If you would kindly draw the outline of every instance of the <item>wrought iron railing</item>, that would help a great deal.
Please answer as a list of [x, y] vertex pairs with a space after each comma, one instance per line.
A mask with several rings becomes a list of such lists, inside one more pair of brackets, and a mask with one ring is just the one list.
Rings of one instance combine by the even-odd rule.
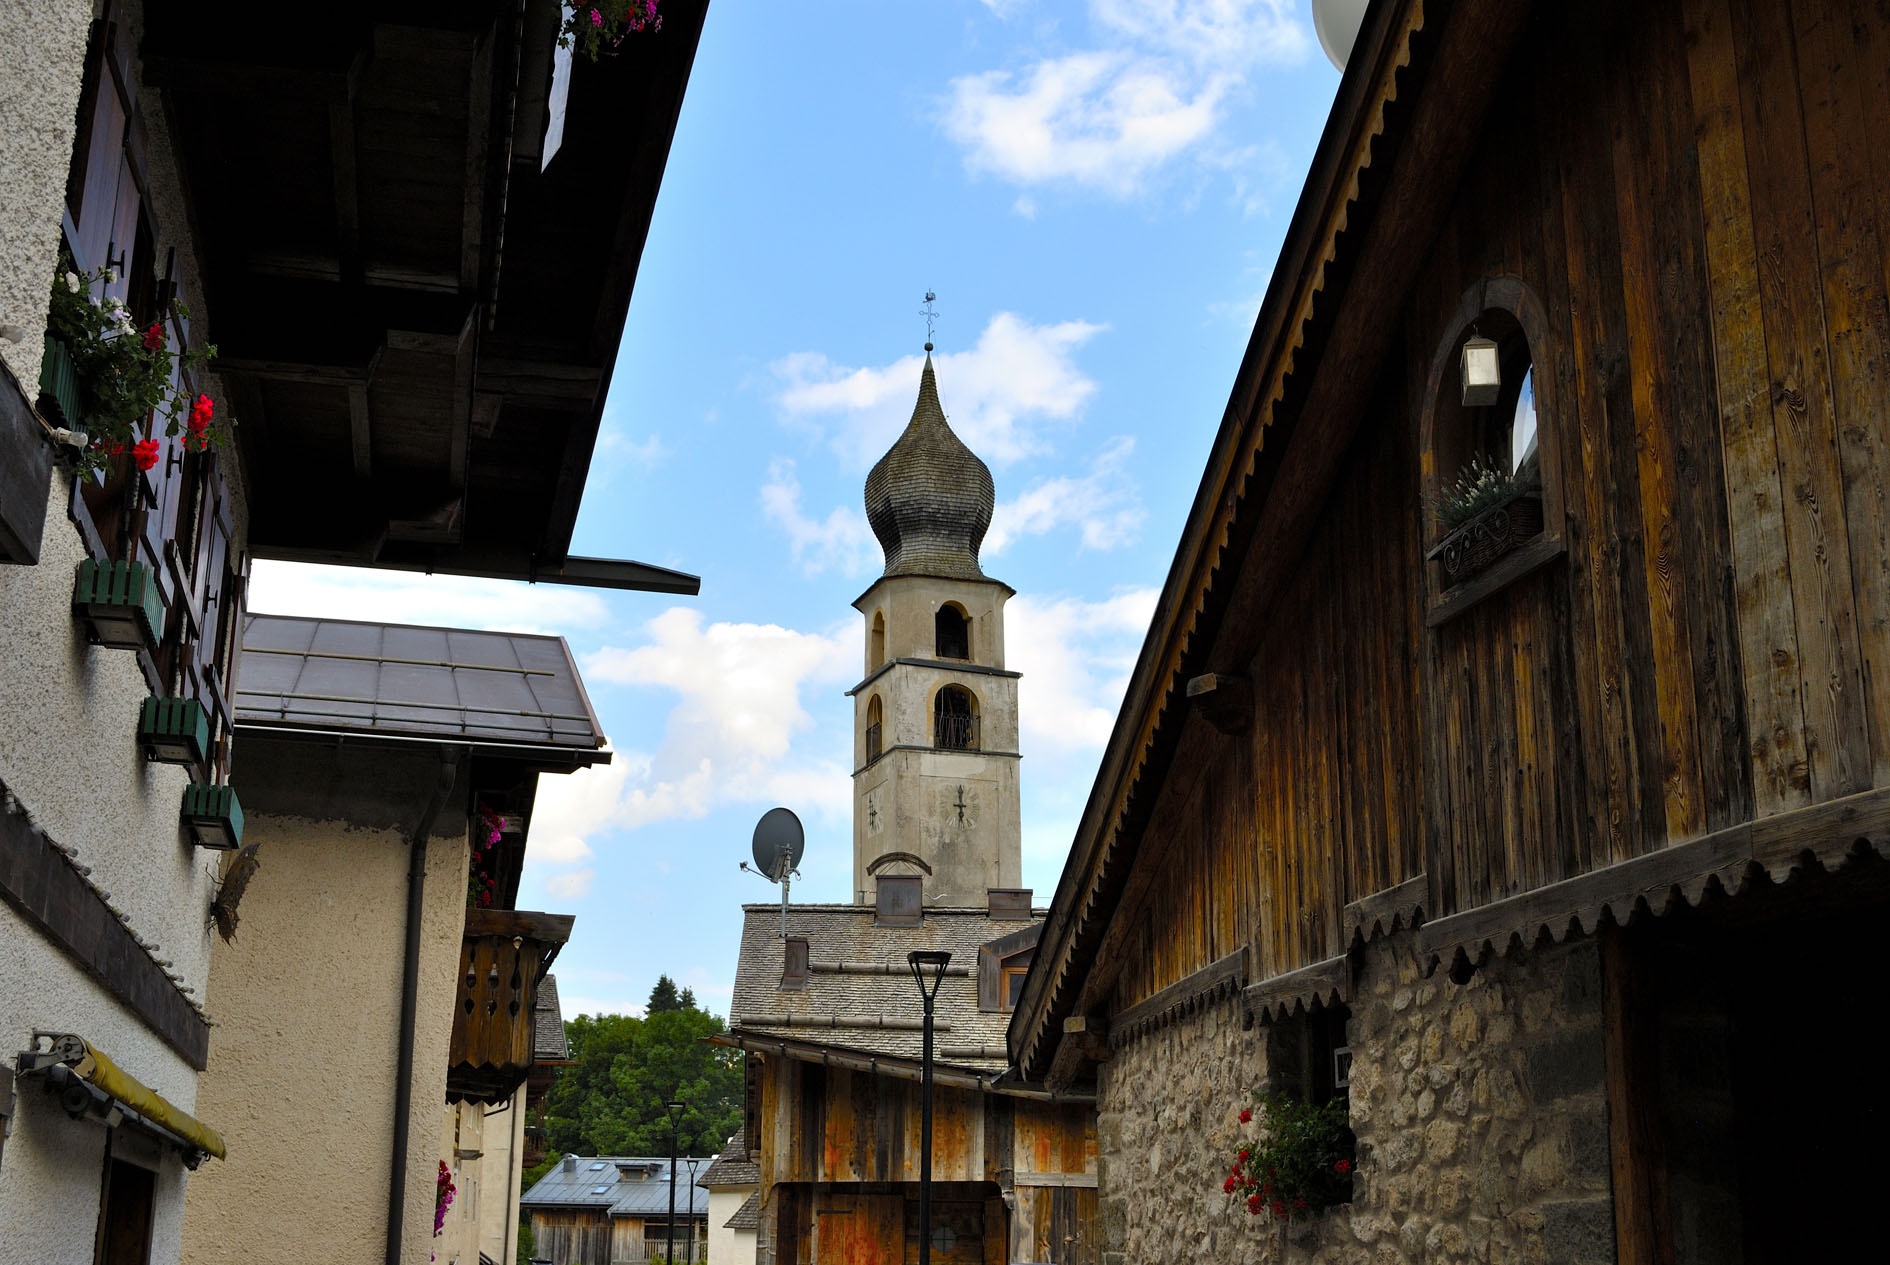
[[866, 760], [870, 762], [878, 758], [882, 752], [882, 726], [878, 722], [868, 726], [865, 733]]
[[943, 750], [980, 750], [978, 719], [976, 715], [946, 713], [934, 715], [934, 747]]

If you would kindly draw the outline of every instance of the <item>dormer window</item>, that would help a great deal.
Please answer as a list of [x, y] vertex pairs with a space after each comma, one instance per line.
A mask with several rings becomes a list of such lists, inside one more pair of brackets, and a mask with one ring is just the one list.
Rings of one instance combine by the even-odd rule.
[[954, 604], [946, 604], [939, 609], [935, 618], [935, 644], [937, 657], [945, 659], [970, 660], [970, 622], [963, 609]]

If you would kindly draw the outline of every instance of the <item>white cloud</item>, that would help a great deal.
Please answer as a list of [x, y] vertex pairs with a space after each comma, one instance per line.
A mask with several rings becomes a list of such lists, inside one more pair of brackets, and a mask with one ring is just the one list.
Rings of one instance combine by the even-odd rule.
[[841, 505], [832, 509], [824, 521], [808, 518], [801, 506], [802, 489], [795, 474], [795, 462], [779, 458], [770, 464], [768, 482], [762, 487], [760, 500], [768, 520], [786, 531], [795, 563], [810, 577], [831, 569], [847, 575], [858, 575], [869, 569], [876, 557], [879, 547], [862, 510]]
[[[1214, 166], [1226, 163], [1219, 131], [1229, 104], [1261, 65], [1299, 61], [1312, 47], [1308, 29], [1293, 0], [1091, 0], [1090, 11], [1100, 47], [1041, 58], [1018, 71], [992, 70], [953, 79], [940, 123], [947, 136], [961, 147], [968, 170], [1021, 185], [1069, 185], [1125, 200], [1145, 194], [1158, 174], [1190, 152]], [[1243, 190], [1240, 200], [1251, 207], [1254, 198]]]
[[594, 870], [588, 866], [577, 870], [552, 875], [544, 881], [544, 890], [554, 899], [569, 901], [581, 900], [586, 896], [595, 877]]
[[[1042, 326], [1003, 311], [992, 318], [971, 350], [934, 356], [941, 399], [955, 431], [980, 457], [1001, 466], [1044, 449], [1043, 424], [1074, 418], [1097, 387], [1076, 365], [1073, 354], [1105, 327], [1078, 320]], [[817, 351], [790, 354], [771, 366], [781, 386], [776, 400], [789, 416], [824, 429], [837, 453], [851, 466], [863, 470], [885, 452], [910, 417], [919, 382], [923, 357], [906, 356], [882, 368], [841, 366]]]
[[647, 1013], [647, 1003], [632, 1002], [619, 998], [601, 998], [581, 996], [560, 992], [560, 1009], [567, 1021], [582, 1015], [626, 1015], [642, 1019]]
[[607, 423], [600, 433], [597, 444], [597, 454], [600, 462], [630, 466], [646, 470], [654, 468], [670, 455], [671, 449], [654, 432], [642, 441], [635, 441], [618, 426]]
[[1102, 601], [1020, 595], [1006, 605], [1007, 664], [1021, 672], [1019, 710], [1025, 756], [1044, 750], [1054, 754], [1099, 750], [1107, 741], [1159, 594], [1153, 587], [1126, 589]]
[[705, 627], [698, 611], [677, 607], [648, 622], [649, 641], [632, 648], [606, 648], [584, 658], [584, 673], [590, 682], [666, 688], [680, 695], [655, 753], [647, 756], [619, 756], [625, 767], [619, 784], [595, 789], [601, 801], [586, 808], [601, 823], [625, 829], [668, 818], [697, 818], [727, 803], [787, 800], [827, 813], [850, 805], [850, 778], [843, 753], [825, 760], [793, 742], [814, 724], [800, 701], [803, 687], [841, 683], [859, 671], [855, 635], [849, 627], [823, 634], [800, 632], [775, 625], [716, 623]]
[[512, 631], [561, 633], [605, 626], [611, 617], [608, 606], [598, 594], [581, 588], [552, 585], [527, 586], [517, 582], [261, 560], [255, 564], [248, 595], [249, 609], [260, 613]]
[[1110, 440], [1094, 459], [1087, 475], [1062, 476], [1041, 480], [1014, 499], [998, 504], [982, 552], [997, 555], [1020, 536], [1042, 534], [1069, 525], [1079, 526], [1084, 549], [1108, 550], [1132, 541], [1146, 517], [1126, 467], [1134, 450], [1134, 438], [1121, 435]]

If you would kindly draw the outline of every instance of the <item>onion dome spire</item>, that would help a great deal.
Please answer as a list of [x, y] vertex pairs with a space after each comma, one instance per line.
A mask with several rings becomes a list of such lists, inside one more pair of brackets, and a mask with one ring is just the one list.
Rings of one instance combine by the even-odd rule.
[[886, 576], [919, 575], [951, 579], [985, 580], [977, 557], [994, 509], [994, 484], [988, 468], [953, 432], [940, 405], [928, 341], [917, 401], [907, 428], [869, 473], [864, 487], [868, 520], [884, 551]]

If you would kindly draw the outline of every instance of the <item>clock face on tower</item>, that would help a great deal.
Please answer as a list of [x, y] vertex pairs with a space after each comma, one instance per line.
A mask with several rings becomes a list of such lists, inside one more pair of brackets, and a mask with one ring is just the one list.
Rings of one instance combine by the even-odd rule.
[[878, 835], [884, 831], [884, 814], [881, 807], [881, 791], [877, 788], [866, 794], [862, 803], [862, 811], [867, 835]]

